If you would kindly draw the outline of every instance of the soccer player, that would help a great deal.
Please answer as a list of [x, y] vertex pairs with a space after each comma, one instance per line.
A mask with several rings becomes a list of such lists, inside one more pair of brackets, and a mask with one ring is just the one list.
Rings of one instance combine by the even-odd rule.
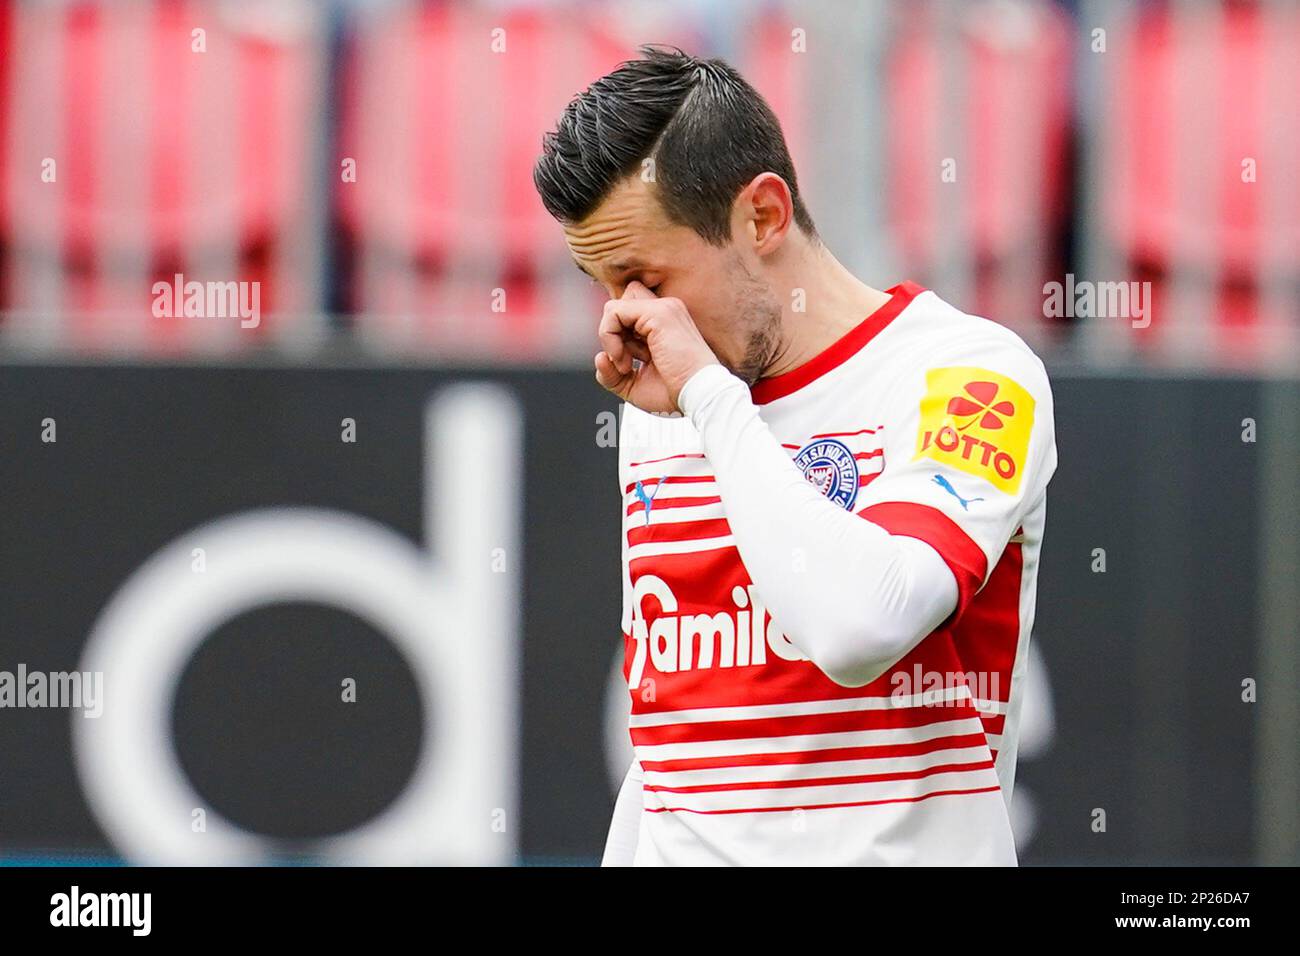
[[604, 856], [605, 865], [806, 864], [1017, 864], [1009, 813], [1048, 482], [1056, 466], [1051, 392], [1042, 363], [1014, 333], [907, 281], [881, 291], [854, 277], [820, 241], [800, 194], [781, 128], [766, 103], [732, 67], [672, 50], [647, 48], [572, 100], [545, 142], [533, 176], [545, 206], [561, 222], [573, 259], [611, 295], [598, 325], [597, 382], [624, 400], [619, 442], [625, 649], [635, 758], [618, 797]]

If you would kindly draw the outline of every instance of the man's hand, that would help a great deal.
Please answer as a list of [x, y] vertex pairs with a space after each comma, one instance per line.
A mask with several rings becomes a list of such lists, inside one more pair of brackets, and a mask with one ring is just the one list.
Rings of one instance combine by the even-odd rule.
[[[628, 283], [622, 298], [606, 302], [598, 333], [603, 350], [595, 356], [596, 379], [601, 385], [626, 401], [648, 412], [678, 412], [678, 397], [683, 386], [697, 370], [718, 360], [699, 332], [684, 304], [676, 298], [660, 298], [639, 282]], [[634, 359], [642, 363], [635, 367]]]

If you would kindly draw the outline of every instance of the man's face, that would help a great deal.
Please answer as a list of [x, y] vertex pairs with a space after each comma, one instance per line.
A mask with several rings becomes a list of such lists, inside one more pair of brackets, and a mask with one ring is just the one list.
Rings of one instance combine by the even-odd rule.
[[566, 240], [579, 267], [605, 288], [611, 298], [620, 298], [629, 282], [638, 281], [659, 295], [681, 299], [702, 335], [722, 364], [751, 385], [770, 363], [778, 342], [782, 305], [757, 273], [758, 261], [748, 266], [735, 242], [713, 246], [688, 227], [670, 222], [655, 196], [652, 187], [634, 174], [615, 187], [598, 208], [582, 221], [565, 225]]

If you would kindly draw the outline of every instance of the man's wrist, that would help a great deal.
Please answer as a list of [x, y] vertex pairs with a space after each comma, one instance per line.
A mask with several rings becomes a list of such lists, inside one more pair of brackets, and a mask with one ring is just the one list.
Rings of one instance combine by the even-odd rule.
[[683, 415], [694, 418], [715, 397], [722, 391], [734, 384], [743, 384], [740, 379], [733, 375], [721, 364], [714, 362], [706, 365], [694, 372], [679, 392], [677, 404]]

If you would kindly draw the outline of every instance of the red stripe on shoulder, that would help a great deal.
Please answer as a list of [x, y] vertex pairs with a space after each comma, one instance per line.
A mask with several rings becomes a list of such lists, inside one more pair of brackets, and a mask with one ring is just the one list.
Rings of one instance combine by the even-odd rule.
[[923, 540], [938, 552], [955, 576], [959, 592], [957, 608], [950, 622], [960, 617], [982, 584], [987, 573], [987, 557], [979, 546], [955, 521], [939, 509], [913, 502], [882, 502], [868, 507], [857, 513], [862, 517], [883, 528], [890, 533]]

